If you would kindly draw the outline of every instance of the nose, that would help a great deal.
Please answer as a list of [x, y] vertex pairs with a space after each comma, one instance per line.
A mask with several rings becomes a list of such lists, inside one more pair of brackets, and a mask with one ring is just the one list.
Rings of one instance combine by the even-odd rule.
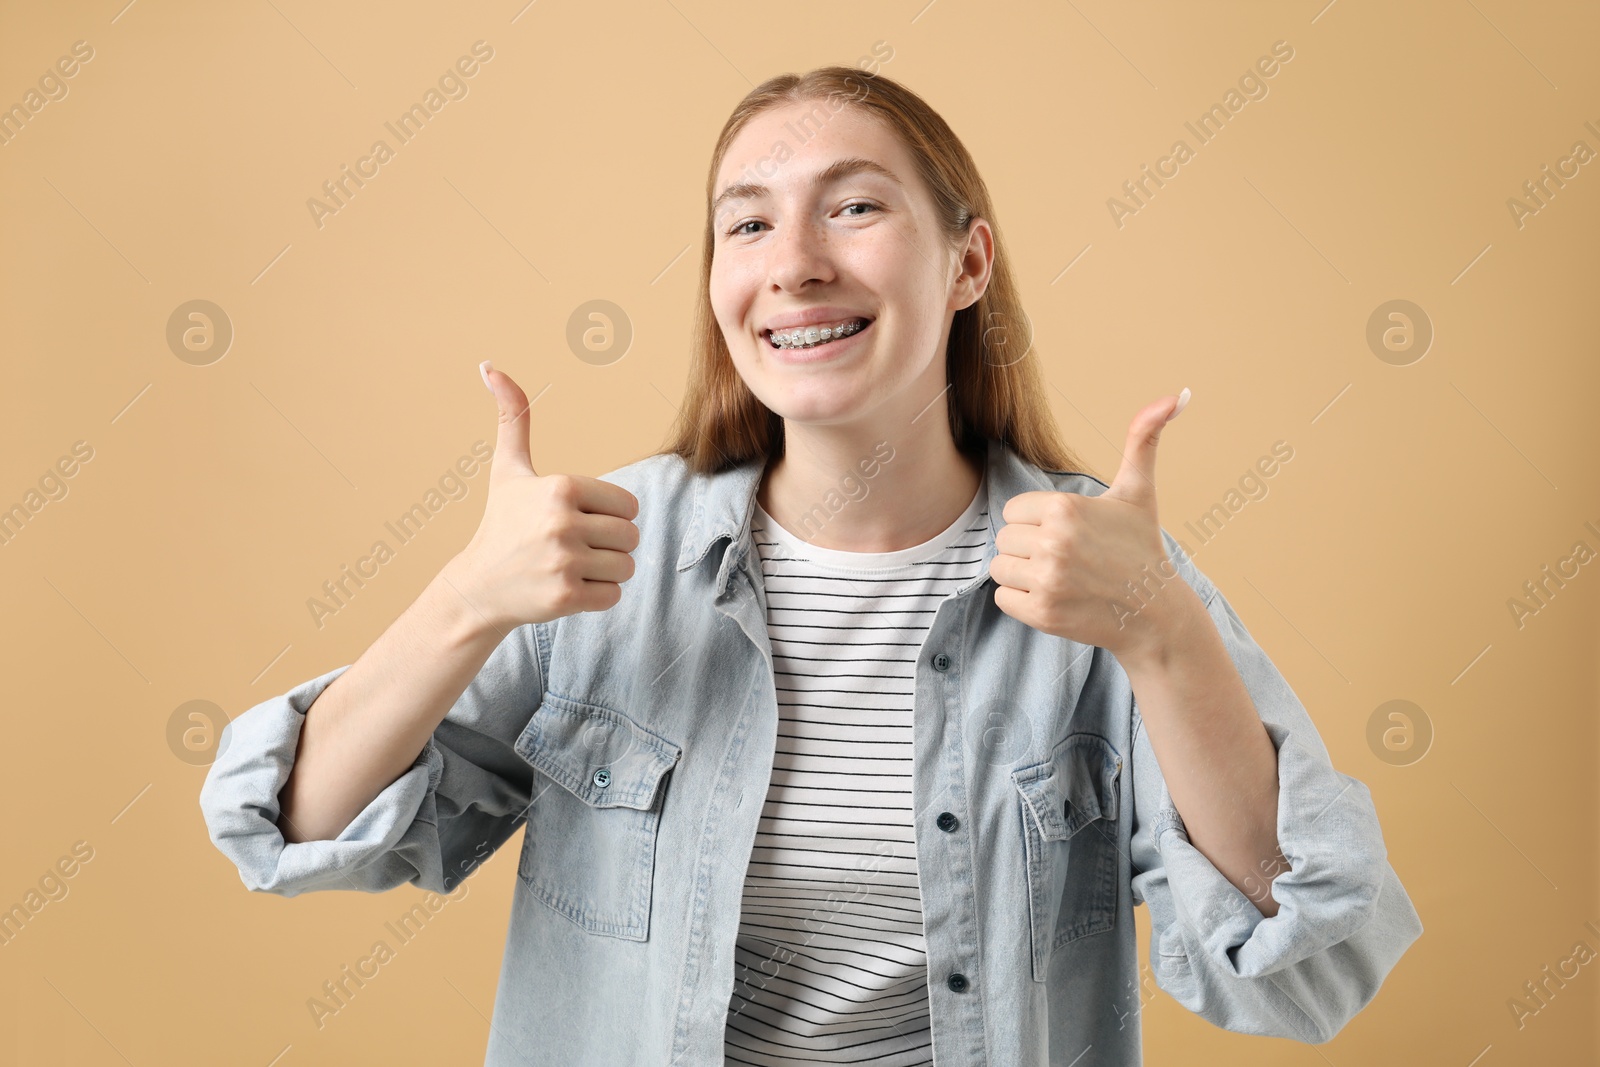
[[807, 221], [790, 221], [777, 228], [768, 244], [768, 267], [769, 279], [774, 286], [787, 291], [797, 291], [810, 282], [826, 283], [833, 279], [833, 270], [827, 235], [823, 229]]

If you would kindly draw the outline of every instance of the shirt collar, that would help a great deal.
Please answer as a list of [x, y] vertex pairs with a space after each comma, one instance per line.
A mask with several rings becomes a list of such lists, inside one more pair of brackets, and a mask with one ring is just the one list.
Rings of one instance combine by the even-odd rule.
[[[691, 474], [692, 513], [675, 568], [681, 572], [698, 563], [719, 539], [724, 538], [741, 545], [748, 534], [761, 477], [766, 465], [760, 456], [713, 475]], [[987, 518], [989, 528], [983, 570], [995, 554], [995, 536], [1003, 522], [1000, 515], [1006, 502], [1018, 494], [1031, 491], [1056, 491], [1059, 487], [1049, 473], [1019, 457], [1015, 451], [998, 439], [988, 438], [986, 460]], [[719, 579], [725, 580], [730, 569], [725, 565], [719, 570]]]

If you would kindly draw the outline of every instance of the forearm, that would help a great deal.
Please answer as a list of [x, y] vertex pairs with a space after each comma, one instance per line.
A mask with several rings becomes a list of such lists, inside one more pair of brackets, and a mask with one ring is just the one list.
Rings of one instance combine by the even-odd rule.
[[1270, 891], [1271, 880], [1287, 867], [1276, 836], [1278, 780], [1276, 751], [1245, 686], [1204, 605], [1186, 582], [1167, 585], [1147, 610], [1161, 608], [1148, 631], [1152, 636], [1137, 650], [1117, 653], [1128, 676], [1152, 747], [1175, 807], [1182, 817], [1191, 843], [1267, 917], [1279, 908]]
[[289, 843], [335, 839], [372, 800], [411, 767], [432, 733], [504, 637], [475, 611], [450, 584], [448, 565], [354, 663], [319, 695], [304, 717], [292, 772], [280, 794], [279, 829]]

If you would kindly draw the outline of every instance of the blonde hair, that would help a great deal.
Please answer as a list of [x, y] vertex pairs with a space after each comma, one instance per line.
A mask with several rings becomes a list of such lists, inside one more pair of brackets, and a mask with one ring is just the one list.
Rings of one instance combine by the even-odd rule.
[[[729, 145], [753, 117], [771, 108], [795, 102], [827, 101], [834, 112], [849, 106], [881, 120], [904, 142], [933, 198], [938, 221], [953, 251], [966, 239], [971, 218], [985, 218], [993, 230], [994, 260], [989, 285], [976, 303], [955, 313], [946, 350], [947, 412], [952, 438], [959, 451], [982, 460], [988, 438], [1001, 439], [1025, 460], [1047, 470], [1091, 473], [1061, 438], [1044, 396], [1045, 385], [989, 194], [971, 156], [944, 120], [915, 93], [886, 77], [843, 66], [827, 66], [799, 75], [788, 73], [768, 79], [742, 99], [724, 125], [712, 156], [706, 187], [706, 215], [689, 374], [685, 397], [667, 443], [656, 454], [677, 453], [695, 473], [715, 473], [759, 456], [769, 461], [783, 453], [783, 420], [754, 395], [737, 372], [712, 309], [709, 292], [715, 239], [712, 209], [716, 177]], [[1021, 357], [1013, 354], [1019, 342], [1031, 346]], [[1006, 358], [990, 359], [991, 349]]]

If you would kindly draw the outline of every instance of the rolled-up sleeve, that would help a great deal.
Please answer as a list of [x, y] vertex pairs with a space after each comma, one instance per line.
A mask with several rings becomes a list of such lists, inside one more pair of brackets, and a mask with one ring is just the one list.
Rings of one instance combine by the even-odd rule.
[[1135, 706], [1132, 758], [1135, 810], [1131, 852], [1134, 900], [1149, 904], [1152, 930], [1150, 957], [1157, 984], [1192, 1012], [1227, 1030], [1320, 1043], [1328, 1041], [1375, 996], [1383, 980], [1423, 929], [1417, 912], [1389, 861], [1370, 791], [1362, 782], [1333, 768], [1325, 746], [1303, 705], [1220, 591], [1200, 573], [1167, 534], [1169, 555], [1199, 594], [1243, 680], [1276, 751], [1278, 778], [1277, 838], [1289, 868], [1270, 882], [1278, 913], [1268, 918], [1189, 841]]
[[201, 789], [200, 804], [212, 843], [235, 865], [246, 888], [288, 897], [319, 890], [384, 891], [408, 883], [440, 893], [450, 892], [523, 824], [529, 804], [533, 770], [512, 747], [545, 695], [538, 625], [518, 627], [500, 643], [430, 737], [410, 768], [380, 792], [335, 839], [287, 843], [278, 828], [279, 795], [291, 772], [304, 718], [316, 698], [350, 666], [339, 667], [252, 707], [225, 726], [216, 757]]

